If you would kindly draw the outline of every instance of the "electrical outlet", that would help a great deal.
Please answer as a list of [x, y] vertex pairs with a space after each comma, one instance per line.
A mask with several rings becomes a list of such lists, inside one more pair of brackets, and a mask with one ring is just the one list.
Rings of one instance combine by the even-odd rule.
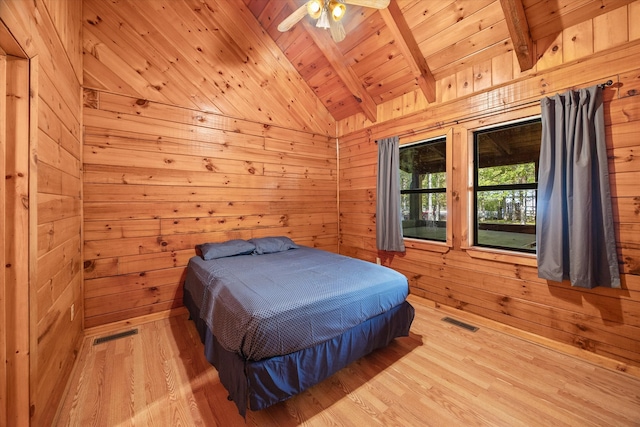
[[70, 308], [70, 311], [71, 321], [73, 321], [75, 316], [75, 304], [72, 304]]
[[379, 265], [381, 265], [381, 261], [380, 257], [376, 257], [376, 263]]

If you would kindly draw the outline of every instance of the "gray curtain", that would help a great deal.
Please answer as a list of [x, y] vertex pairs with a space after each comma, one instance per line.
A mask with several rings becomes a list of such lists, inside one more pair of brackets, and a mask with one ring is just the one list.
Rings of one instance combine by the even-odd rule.
[[595, 86], [541, 99], [542, 123], [542, 134], [538, 180], [538, 192], [536, 230], [538, 269], [539, 277], [554, 281], [570, 280], [572, 286], [591, 288], [598, 286], [619, 288], [620, 284], [611, 201], [605, 136], [602, 88]]
[[376, 237], [377, 247], [379, 250], [405, 252], [405, 248], [403, 238], [400, 199], [399, 145], [399, 136], [378, 140], [377, 202], [376, 209]]

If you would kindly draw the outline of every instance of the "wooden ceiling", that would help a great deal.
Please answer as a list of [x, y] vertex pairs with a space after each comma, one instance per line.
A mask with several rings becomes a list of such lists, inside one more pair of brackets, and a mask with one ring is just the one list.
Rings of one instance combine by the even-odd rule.
[[340, 120], [361, 112], [372, 122], [376, 122], [376, 105], [417, 90], [431, 103], [436, 100], [436, 81], [511, 51], [515, 52], [514, 60], [521, 73], [535, 66], [536, 50], [544, 52], [546, 39], [552, 39], [564, 29], [631, 2], [626, 0], [391, 0], [388, 8], [380, 10], [349, 5], [343, 21], [347, 36], [342, 42], [334, 43], [327, 30], [316, 28], [314, 20], [307, 16], [289, 31], [281, 34], [276, 26], [299, 6], [305, 4], [305, 0], [243, 0], [249, 9], [336, 120]]
[[[422, 105], [446, 101], [446, 85], [456, 85], [458, 95], [482, 90], [518, 78], [524, 72], [535, 72], [538, 60], [547, 49], [551, 49], [562, 30], [582, 23], [632, 2], [628, 0], [393, 0], [384, 10], [348, 5], [344, 21], [347, 37], [338, 44], [332, 40], [328, 31], [316, 27], [308, 15], [286, 32], [279, 32], [276, 27], [289, 14], [303, 4], [305, 0], [83, 0], [83, 84], [86, 88], [138, 98], [143, 106], [148, 101], [184, 107], [193, 111], [194, 120], [207, 113], [336, 137], [338, 121], [356, 116], [376, 122], [380, 104], [412, 96]], [[578, 33], [597, 41], [596, 30]], [[502, 73], [501, 78], [481, 78], [483, 73], [491, 76]]]

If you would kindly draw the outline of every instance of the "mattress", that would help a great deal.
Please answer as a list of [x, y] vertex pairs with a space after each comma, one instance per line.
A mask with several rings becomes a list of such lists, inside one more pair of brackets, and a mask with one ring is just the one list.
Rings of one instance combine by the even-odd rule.
[[227, 351], [236, 353], [246, 360], [254, 361], [295, 352], [329, 340], [362, 323], [403, 303], [408, 294], [408, 283], [405, 276], [388, 268], [364, 261], [308, 247], [301, 247], [287, 251], [258, 255], [242, 255], [205, 261], [200, 257], [193, 257], [189, 262], [184, 289], [189, 293], [200, 319], [215, 336], [221, 347]]

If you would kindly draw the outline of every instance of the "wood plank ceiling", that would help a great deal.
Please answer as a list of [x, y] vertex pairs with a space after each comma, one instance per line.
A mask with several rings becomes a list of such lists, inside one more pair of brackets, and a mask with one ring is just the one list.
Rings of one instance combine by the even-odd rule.
[[376, 121], [376, 105], [418, 89], [431, 104], [436, 100], [435, 81], [447, 77], [509, 51], [515, 52], [515, 59], [521, 71], [530, 70], [546, 48], [545, 42], [552, 39], [564, 29], [631, 2], [627, 0], [391, 0], [388, 8], [380, 10], [350, 5], [342, 22], [346, 30], [346, 38], [338, 44], [332, 40], [328, 31], [316, 27], [313, 19], [307, 16], [286, 33], [279, 32], [276, 27], [286, 17], [306, 1], [302, 0], [243, 0], [262, 27], [276, 43], [294, 67], [336, 120], [344, 119], [361, 112], [372, 122]]
[[[339, 43], [332, 41], [329, 31], [318, 28], [308, 15], [286, 32], [279, 32], [277, 26], [291, 12], [305, 4], [305, 0], [83, 0], [83, 19], [84, 87], [88, 88], [220, 115], [335, 137], [338, 121], [357, 115], [376, 123], [380, 104], [410, 94], [422, 104], [446, 101], [444, 86], [461, 74], [477, 91], [489, 86], [475, 84], [492, 59], [512, 56], [513, 70], [503, 81], [518, 77], [521, 70], [536, 71], [536, 61], [554, 42], [563, 29], [582, 23], [626, 4], [633, 0], [391, 0], [388, 8], [380, 10], [349, 5], [343, 21], [347, 36]], [[598, 35], [592, 31], [584, 34], [597, 40]]]
[[271, 39], [267, 37], [242, 0], [217, 1], [213, 0], [83, 0], [83, 74], [84, 88], [138, 98], [142, 106], [147, 101], [182, 107], [194, 111], [194, 121], [204, 112], [270, 125], [328, 135], [335, 133], [335, 120]]

